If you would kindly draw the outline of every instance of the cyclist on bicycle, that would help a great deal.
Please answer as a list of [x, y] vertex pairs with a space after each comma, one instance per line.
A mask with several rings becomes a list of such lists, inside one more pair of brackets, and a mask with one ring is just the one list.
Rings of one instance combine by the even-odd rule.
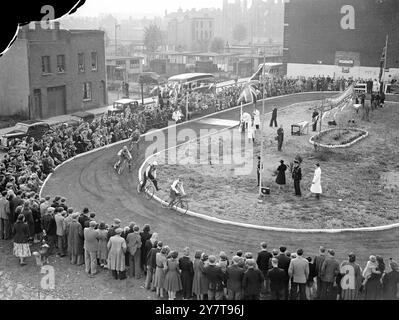
[[176, 200], [176, 198], [180, 197], [185, 195], [185, 193], [183, 185], [183, 181], [179, 178], [178, 179], [174, 181], [170, 187], [170, 198], [171, 200], [169, 204], [169, 207], [173, 207], [174, 203]]
[[128, 146], [124, 146], [118, 153], [119, 160], [118, 161], [114, 166], [115, 171], [116, 170], [119, 170], [120, 166], [126, 161], [128, 161], [129, 167], [129, 171], [131, 171], [131, 164], [132, 156], [127, 147]]
[[161, 190], [158, 187], [156, 177], [156, 172], [158, 164], [155, 160], [153, 163], [148, 166], [144, 174], [144, 180], [142, 184], [141, 185], [140, 192], [142, 192], [146, 185], [147, 181], [147, 180], [151, 180], [151, 181], [154, 185], [157, 191]]

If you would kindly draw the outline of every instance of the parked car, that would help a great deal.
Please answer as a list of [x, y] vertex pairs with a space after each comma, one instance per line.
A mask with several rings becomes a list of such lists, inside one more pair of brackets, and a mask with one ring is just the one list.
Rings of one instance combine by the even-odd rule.
[[114, 102], [113, 105], [108, 108], [108, 115], [113, 115], [123, 113], [125, 112], [127, 108], [131, 108], [130, 109], [131, 112], [135, 112], [139, 107], [139, 105], [137, 101], [130, 99], [122, 99]]
[[12, 142], [16, 139], [21, 139], [25, 137], [32, 137], [36, 140], [42, 138], [44, 134], [50, 131], [50, 127], [47, 123], [40, 121], [32, 120], [21, 122], [16, 124], [14, 130], [5, 134], [0, 137], [0, 149], [9, 150], [11, 142]]
[[70, 120], [67, 121], [66, 124], [75, 128], [77, 127], [83, 122], [91, 123], [94, 119], [95, 118], [95, 114], [89, 112], [81, 111], [82, 112], [77, 112], [73, 114], [70, 115]]

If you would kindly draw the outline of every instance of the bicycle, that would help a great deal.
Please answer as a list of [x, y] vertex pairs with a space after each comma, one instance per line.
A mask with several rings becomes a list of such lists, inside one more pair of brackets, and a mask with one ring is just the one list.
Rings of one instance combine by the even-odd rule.
[[188, 196], [184, 195], [179, 195], [181, 196], [177, 196], [172, 206], [171, 207], [170, 199], [162, 201], [162, 207], [165, 208], [173, 209], [173, 207], [176, 211], [178, 207], [179, 208], [183, 210], [186, 215], [189, 208], [188, 205], [188, 200], [185, 198]]
[[[122, 174], [126, 168], [127, 164], [129, 166], [129, 170], [130, 172], [131, 160], [124, 159], [126, 160], [123, 160], [121, 164], [120, 163], [119, 168], [115, 169], [119, 175], [123, 175]], [[116, 165], [115, 163], [114, 167], [114, 169]]]
[[147, 183], [143, 191], [141, 191], [142, 182], [139, 178], [138, 182], [137, 187], [137, 192], [138, 194], [142, 194], [142, 192], [147, 199], [148, 200], [152, 200], [153, 196], [154, 198], [155, 189], [151, 181], [151, 183]]

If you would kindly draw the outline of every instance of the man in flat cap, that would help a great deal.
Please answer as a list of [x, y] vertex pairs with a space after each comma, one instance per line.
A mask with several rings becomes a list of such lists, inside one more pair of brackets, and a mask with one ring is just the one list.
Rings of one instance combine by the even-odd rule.
[[248, 259], [245, 261], [247, 270], [243, 277], [243, 288], [245, 300], [259, 300], [263, 282], [264, 282], [264, 277], [261, 271], [256, 267], [256, 263], [254, 259]]
[[321, 282], [322, 287], [321, 292], [321, 300], [335, 300], [333, 289], [336, 278], [340, 271], [339, 264], [335, 258], [335, 251], [332, 249], [328, 249], [327, 252], [328, 254], [321, 268], [320, 272], [322, 283]]
[[223, 300], [223, 287], [224, 275], [220, 267], [216, 266], [216, 257], [212, 255], [208, 259], [208, 266], [204, 268], [204, 273], [208, 281], [208, 300]]
[[55, 209], [53, 207], [49, 207], [47, 210], [46, 214], [42, 217], [42, 224], [43, 234], [45, 237], [47, 243], [50, 247], [47, 254], [52, 255], [54, 249], [56, 245], [56, 234], [57, 228], [55, 220], [54, 213]]
[[84, 263], [83, 258], [83, 230], [81, 225], [78, 221], [79, 213], [73, 213], [72, 216], [72, 221], [67, 229], [68, 247], [68, 252], [70, 255], [71, 260], [71, 264], [81, 265]]

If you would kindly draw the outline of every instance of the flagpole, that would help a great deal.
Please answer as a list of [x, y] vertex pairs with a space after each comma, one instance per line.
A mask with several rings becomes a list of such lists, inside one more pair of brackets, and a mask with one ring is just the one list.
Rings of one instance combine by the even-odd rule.
[[385, 74], [387, 66], [387, 60], [388, 44], [388, 39], [389, 35], [387, 33], [386, 39], [385, 54], [384, 69], [383, 73], [383, 77], [382, 82], [384, 82]]

